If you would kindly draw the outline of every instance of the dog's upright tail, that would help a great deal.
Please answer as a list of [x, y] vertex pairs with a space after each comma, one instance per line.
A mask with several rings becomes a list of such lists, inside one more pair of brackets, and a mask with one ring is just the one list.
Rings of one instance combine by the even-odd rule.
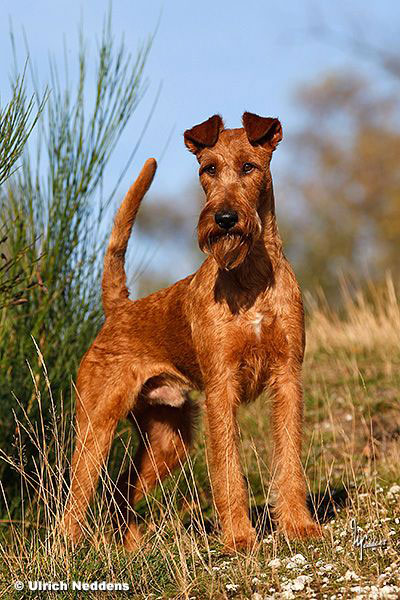
[[102, 299], [103, 307], [106, 317], [112, 310], [121, 300], [128, 298], [128, 291], [126, 283], [126, 275], [124, 266], [126, 250], [131, 232], [141, 201], [151, 185], [157, 166], [156, 159], [150, 158], [145, 163], [138, 177], [128, 191], [116, 215], [112, 231], [104, 261], [104, 267], [102, 283]]

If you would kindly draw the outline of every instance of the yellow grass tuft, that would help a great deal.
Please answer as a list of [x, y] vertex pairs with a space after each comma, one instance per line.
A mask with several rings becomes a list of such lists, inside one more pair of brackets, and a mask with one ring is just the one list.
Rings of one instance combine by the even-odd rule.
[[310, 354], [321, 348], [329, 351], [341, 348], [354, 352], [385, 348], [389, 351], [400, 348], [400, 304], [393, 280], [390, 275], [387, 275], [383, 289], [370, 284], [366, 290], [359, 291], [352, 296], [346, 283], [342, 285], [343, 296], [344, 314], [340, 316], [327, 306], [326, 301], [308, 296], [307, 301], [310, 311], [310, 316], [308, 324], [307, 349]]

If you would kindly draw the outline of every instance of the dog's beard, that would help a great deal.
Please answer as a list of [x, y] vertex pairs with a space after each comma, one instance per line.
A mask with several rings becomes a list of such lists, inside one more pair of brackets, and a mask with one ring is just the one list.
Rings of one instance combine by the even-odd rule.
[[215, 205], [211, 209], [206, 207], [202, 212], [199, 219], [198, 230], [198, 240], [201, 251], [212, 256], [220, 269], [228, 271], [237, 268], [244, 261], [251, 250], [254, 244], [261, 234], [262, 227], [260, 217], [249, 205], [243, 213], [239, 212], [239, 222], [231, 229], [224, 231], [215, 225]]
[[200, 245], [201, 250], [213, 256], [219, 267], [220, 268], [227, 271], [237, 268], [245, 259], [249, 252], [251, 245], [251, 238], [237, 232], [228, 233], [223, 234], [211, 235]]

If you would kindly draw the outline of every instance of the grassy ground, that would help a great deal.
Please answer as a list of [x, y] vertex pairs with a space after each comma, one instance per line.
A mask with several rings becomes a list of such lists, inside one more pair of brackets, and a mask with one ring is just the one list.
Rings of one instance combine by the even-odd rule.
[[[105, 596], [109, 598], [179, 598], [194, 599], [251, 598], [257, 600], [268, 598], [400, 598], [400, 307], [390, 280], [383, 295], [371, 292], [372, 304], [359, 297], [356, 302], [347, 301], [345, 313], [340, 318], [325, 308], [312, 307], [308, 325], [308, 348], [304, 372], [306, 404], [304, 458], [311, 496], [324, 523], [325, 538], [319, 542], [291, 543], [269, 530], [268, 508], [271, 442], [268, 420], [269, 400], [264, 397], [240, 411], [242, 453], [253, 516], [260, 532], [260, 545], [252, 554], [232, 556], [223, 555], [212, 507], [202, 430], [188, 464], [142, 505], [138, 513], [147, 519], [149, 533], [145, 545], [138, 553], [129, 556], [119, 545], [106, 542], [108, 527], [104, 497], [100, 490], [89, 516], [88, 531], [90, 541], [74, 553], [64, 546], [55, 526], [62, 503], [60, 490], [66, 458], [62, 449], [70, 443], [63, 433], [63, 419], [54, 416], [55, 426], [50, 436], [41, 430], [41, 424], [32, 424], [31, 430], [38, 443], [37, 473], [34, 479], [35, 495], [30, 486], [20, 485], [24, 498], [24, 518], [22, 523], [3, 523], [0, 532], [0, 594], [7, 598], [38, 597], [73, 598], [81, 594], [72, 590], [72, 582], [128, 584], [130, 591], [82, 592], [85, 598]], [[122, 447], [128, 455], [130, 441], [128, 429], [122, 428], [110, 458], [110, 473], [114, 477]], [[29, 580], [67, 582], [69, 590], [57, 592], [28, 592]], [[367, 541], [387, 542], [386, 548], [365, 548], [362, 561], [359, 547], [354, 546], [352, 519], [356, 519], [360, 536], [367, 534]], [[25, 583], [25, 591], [14, 591], [16, 580]], [[55, 452], [57, 459], [49, 464], [47, 457]], [[103, 491], [109, 482], [106, 472], [103, 478]], [[31, 427], [27, 422], [19, 427]]]

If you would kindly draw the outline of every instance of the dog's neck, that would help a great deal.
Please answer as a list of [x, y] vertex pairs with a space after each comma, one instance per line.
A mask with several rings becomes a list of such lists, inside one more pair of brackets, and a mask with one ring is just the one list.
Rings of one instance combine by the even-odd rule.
[[263, 225], [262, 242], [271, 263], [273, 270], [276, 270], [282, 261], [283, 255], [282, 241], [278, 229], [276, 219], [274, 194], [272, 182], [268, 190], [263, 190], [260, 199], [260, 217]]
[[259, 213], [262, 225], [262, 232], [260, 237], [254, 244], [244, 261], [236, 268], [229, 271], [218, 269], [216, 273], [215, 294], [216, 301], [225, 299], [234, 314], [243, 309], [251, 308], [259, 295], [274, 285], [277, 271], [284, 257], [281, 240], [276, 221], [273, 187], [263, 191], [259, 201], [261, 209]]

